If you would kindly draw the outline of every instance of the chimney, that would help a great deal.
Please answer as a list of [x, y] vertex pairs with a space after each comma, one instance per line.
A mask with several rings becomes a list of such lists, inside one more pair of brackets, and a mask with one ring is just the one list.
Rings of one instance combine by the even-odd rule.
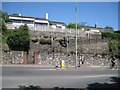
[[96, 21], [95, 26], [96, 29], [98, 27], [98, 23]]
[[45, 19], [48, 19], [48, 13], [45, 14]]

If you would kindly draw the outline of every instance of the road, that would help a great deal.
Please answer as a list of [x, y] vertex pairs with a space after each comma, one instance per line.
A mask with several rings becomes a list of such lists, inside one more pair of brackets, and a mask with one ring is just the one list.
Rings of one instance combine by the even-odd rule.
[[97, 82], [98, 83], [112, 83], [110, 77], [117, 77], [118, 75], [118, 71], [116, 70], [112, 70], [105, 68], [95, 67], [74, 69], [68, 69], [70, 70], [65, 69], [61, 69], [57, 70], [53, 68], [48, 68], [44, 69], [39, 67], [3, 67], [2, 70], [2, 87], [5, 88], [16, 88], [20, 85], [26, 85], [24, 86], [32, 85], [37, 86], [37, 85], [42, 87], [43, 88], [63, 87], [66, 88], [86, 88], [88, 85], [89, 84]]

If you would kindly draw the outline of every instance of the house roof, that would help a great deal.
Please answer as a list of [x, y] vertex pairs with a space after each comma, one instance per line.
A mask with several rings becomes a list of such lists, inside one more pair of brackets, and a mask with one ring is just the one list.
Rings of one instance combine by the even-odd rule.
[[49, 24], [53, 24], [51, 25], [55, 24], [53, 25], [59, 24], [66, 25], [66, 24], [62, 22], [50, 21], [49, 20]]
[[15, 15], [8, 15], [12, 17], [17, 17], [28, 18], [33, 18], [35, 17], [27, 16], [21, 16], [17, 15], [19, 16]]
[[40, 18], [28, 16], [22, 16], [12, 15], [8, 15], [12, 17], [17, 17], [26, 18], [30, 18], [40, 20], [46, 20], [48, 19], [42, 18]]
[[94, 26], [81, 26], [84, 28], [94, 28], [99, 29], [103, 29], [105, 28], [97, 27], [97, 28]]
[[48, 19], [42, 18], [36, 18], [34, 19], [41, 20], [47, 20], [48, 22]]

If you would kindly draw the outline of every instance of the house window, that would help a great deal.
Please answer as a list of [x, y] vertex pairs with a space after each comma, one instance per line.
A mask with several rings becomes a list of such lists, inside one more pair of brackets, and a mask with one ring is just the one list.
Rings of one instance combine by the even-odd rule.
[[12, 20], [14, 24], [15, 23], [21, 23], [21, 20]]
[[61, 26], [57, 26], [57, 28], [63, 28]]
[[33, 24], [33, 21], [23, 20], [22, 23], [29, 24]]
[[36, 26], [48, 26], [48, 24], [46, 23], [35, 23]]

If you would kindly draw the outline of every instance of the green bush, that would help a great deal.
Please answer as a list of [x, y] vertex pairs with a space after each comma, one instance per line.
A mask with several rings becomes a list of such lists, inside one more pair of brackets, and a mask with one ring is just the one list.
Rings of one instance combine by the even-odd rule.
[[7, 38], [7, 43], [10, 48], [16, 50], [16, 49], [19, 50], [17, 49], [22, 50], [28, 50], [29, 48], [30, 41], [30, 37], [27, 26], [25, 25], [23, 26], [22, 26], [18, 29], [11, 31], [10, 34], [6, 34], [8, 35]]

